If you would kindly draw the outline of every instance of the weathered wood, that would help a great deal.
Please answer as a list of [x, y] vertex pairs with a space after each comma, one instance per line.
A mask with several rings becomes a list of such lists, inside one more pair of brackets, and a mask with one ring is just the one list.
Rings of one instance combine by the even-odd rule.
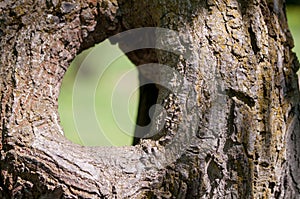
[[[296, 73], [299, 67], [298, 60], [292, 51], [293, 41], [287, 25], [283, 1], [261, 0], [236, 0], [178, 1], [164, 0], [152, 1], [102, 0], [74, 1], [70, 2], [54, 0], [39, 1], [25, 0], [20, 1], [2, 0], [0, 4], [0, 38], [1, 42], [0, 89], [1, 104], [0, 108], [1, 156], [0, 198], [298, 198], [300, 194], [300, 141], [299, 92]], [[159, 70], [160, 83], [170, 89], [160, 88], [157, 103], [163, 106], [167, 117], [162, 117], [161, 112], [156, 110], [150, 133], [157, 132], [161, 118], [165, 123], [159, 133], [141, 141], [138, 145], [130, 147], [86, 147], [75, 145], [63, 137], [57, 110], [60, 84], [67, 67], [78, 53], [109, 37], [127, 30], [149, 26], [165, 28], [154, 31], [154, 43], [157, 50], [140, 50], [126, 54], [134, 63], [147, 63], [155, 61], [171, 68]], [[124, 51], [137, 44], [114, 37]]]

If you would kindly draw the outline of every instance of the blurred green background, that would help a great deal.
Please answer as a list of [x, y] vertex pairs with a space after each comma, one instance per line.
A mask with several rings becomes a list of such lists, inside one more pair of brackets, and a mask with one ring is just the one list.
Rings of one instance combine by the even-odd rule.
[[[74, 83], [78, 69], [86, 60], [86, 58], [92, 51], [100, 57], [108, 53], [112, 54], [121, 52], [117, 46], [111, 45], [106, 39], [101, 48], [93, 49], [88, 49], [76, 57], [69, 68], [64, 77], [59, 98], [59, 110], [61, 123], [66, 137], [75, 143], [88, 146], [123, 146], [132, 144], [133, 135], [138, 105], [138, 90], [134, 90], [138, 85], [138, 72], [136, 71], [134, 73], [130, 80], [122, 83], [124, 87], [115, 89], [118, 82], [126, 72], [136, 70], [134, 66], [125, 55], [122, 56], [115, 60], [107, 66], [103, 66], [101, 59], [87, 59], [93, 64], [99, 67], [107, 67], [104, 73], [99, 80], [95, 94], [95, 113], [102, 131], [92, 132], [95, 129], [86, 129], [86, 132], [78, 132], [73, 118], [72, 97]], [[295, 47], [293, 51], [300, 55], [300, 5], [297, 5], [299, 0], [291, 0], [287, 2], [290, 3], [287, 7], [287, 14], [289, 26], [295, 41]], [[117, 114], [124, 118], [130, 118], [132, 122], [122, 122], [122, 125], [131, 132], [125, 131], [121, 129], [113, 114], [112, 109], [116, 110], [115, 114]], [[129, 102], [125, 108], [129, 111], [119, 110], [111, 104], [111, 99], [112, 95], [115, 99], [120, 100], [120, 106], [122, 101]], [[87, 83], [89, 78], [89, 73], [93, 73], [93, 71], [86, 71]], [[123, 98], [129, 92], [131, 96], [127, 99]], [[90, 102], [84, 103], [86, 97], [82, 96], [83, 105]], [[91, 118], [86, 118], [83, 122], [88, 122]]]
[[[294, 40], [295, 46], [293, 50], [297, 55], [299, 59], [300, 51], [300, 5], [295, 5], [297, 4], [294, 5], [288, 5], [287, 8], [287, 15], [289, 27], [292, 33]], [[298, 4], [300, 4], [300, 1], [300, 0], [297, 0], [299, 2]], [[297, 1], [295, 0], [295, 2]]]
[[[66, 73], [63, 80], [60, 92], [59, 101], [59, 110], [61, 123], [66, 137], [76, 143], [87, 146], [123, 146], [132, 144], [135, 121], [137, 116], [138, 100], [138, 73], [136, 68], [116, 45], [111, 45], [109, 41], [105, 41], [97, 45], [93, 48], [87, 50], [78, 55], [71, 64]], [[96, 90], [90, 89], [93, 91], [92, 96], [94, 99], [95, 104], [90, 104], [89, 89], [96, 86]], [[79, 91], [83, 95], [77, 96], [73, 89], [84, 89]], [[73, 117], [76, 112], [80, 120], [76, 123]], [[95, 74], [98, 69], [103, 70], [101, 75]], [[75, 85], [75, 80], [80, 82], [81, 86]], [[89, 123], [94, 124], [100, 128], [94, 128]], [[87, 109], [92, 106], [93, 111], [87, 111]], [[119, 119], [117, 118], [127, 118], [127, 121]], [[92, 79], [97, 79], [96, 85]], [[96, 123], [93, 118], [97, 119]]]

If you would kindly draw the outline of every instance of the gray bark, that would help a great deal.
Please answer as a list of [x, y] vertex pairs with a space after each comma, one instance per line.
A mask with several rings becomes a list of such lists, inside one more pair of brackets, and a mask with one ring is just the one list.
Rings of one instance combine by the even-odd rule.
[[[293, 42], [287, 25], [284, 3], [276, 0], [182, 1], [161, 0], [155, 1], [95, 0], [66, 2], [53, 0], [24, 0], [20, 1], [2, 0], [0, 4], [0, 38], [1, 42], [0, 89], [1, 174], [0, 181], [0, 198], [299, 198], [300, 192], [300, 139], [299, 92], [296, 72], [300, 66], [292, 50]], [[78, 53], [115, 34], [131, 29], [150, 26], [176, 30], [176, 37], [155, 32], [155, 45], [158, 50], [144, 50], [128, 53], [128, 57], [135, 63], [150, 63], [154, 61], [171, 67], [174, 71], [161, 70], [159, 74], [161, 83], [173, 89], [160, 88], [157, 103], [163, 106], [167, 114], [163, 128], [159, 133], [131, 147], [86, 147], [75, 145], [63, 137], [57, 110], [59, 90], [62, 78], [70, 63]], [[157, 131], [162, 112], [156, 111], [150, 133]], [[124, 50], [134, 43], [120, 43], [120, 47]], [[163, 45], [168, 47], [168, 51], [158, 49]]]

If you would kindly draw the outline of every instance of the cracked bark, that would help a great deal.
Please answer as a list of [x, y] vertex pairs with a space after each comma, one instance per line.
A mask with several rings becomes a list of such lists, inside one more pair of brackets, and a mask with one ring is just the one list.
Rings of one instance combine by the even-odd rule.
[[[1, 104], [0, 108], [1, 156], [0, 198], [298, 198], [300, 194], [300, 144], [299, 101], [298, 81], [295, 73], [299, 67], [298, 58], [292, 53], [293, 41], [287, 26], [284, 6], [282, 1], [263, 0], [251, 1], [235, 0], [179, 1], [163, 0], [155, 1], [95, 0], [66, 2], [62, 1], [33, 1], [29, 0], [15, 1], [5, 0], [0, 2], [0, 36], [1, 40], [0, 91]], [[172, 48], [187, 52], [191, 56], [182, 58], [180, 55], [163, 51], [144, 50], [128, 53], [128, 57], [135, 63], [150, 63], [154, 61], [167, 65], [178, 71], [185, 79], [174, 88], [177, 97], [161, 89], [158, 94], [158, 103], [168, 108], [169, 119], [160, 136], [142, 140], [140, 144], [130, 147], [82, 147], [69, 142], [61, 134], [57, 109], [60, 84], [65, 71], [76, 54], [117, 33], [131, 29], [149, 26], [166, 28], [178, 31], [179, 38], [156, 37], [157, 46], [165, 42]], [[168, 75], [162, 71], [161, 78], [168, 85]], [[153, 117], [159, 118], [157, 111]]]

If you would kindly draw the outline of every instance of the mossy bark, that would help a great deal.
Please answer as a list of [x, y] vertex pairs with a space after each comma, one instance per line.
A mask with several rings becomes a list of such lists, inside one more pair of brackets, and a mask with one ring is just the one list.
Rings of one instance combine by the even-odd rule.
[[[283, 1], [273, 0], [232, 0], [182, 1], [160, 0], [155, 1], [123, 0], [94, 0], [69, 2], [56, 0], [37, 1], [25, 0], [20, 1], [2, 0], [0, 4], [0, 38], [1, 42], [0, 89], [1, 174], [0, 181], [0, 198], [299, 198], [300, 192], [300, 141], [299, 91], [296, 73], [299, 67], [298, 60], [292, 51], [293, 43], [287, 24]], [[157, 102], [167, 109], [167, 121], [160, 135], [141, 140], [140, 144], [130, 147], [84, 147], [73, 144], [63, 137], [57, 110], [59, 90], [62, 78], [70, 63], [78, 53], [115, 34], [131, 29], [150, 26], [176, 30], [179, 37], [156, 36], [156, 45], [166, 44], [171, 48], [169, 52], [158, 50], [141, 50], [127, 54], [134, 63], [149, 63], [154, 61], [170, 66], [182, 77], [175, 86], [171, 94], [169, 90], [159, 89]], [[174, 86], [174, 82], [169, 82], [167, 71], [160, 71], [161, 82]], [[158, 120], [161, 114], [157, 111], [153, 116]], [[155, 121], [152, 130], [156, 130]], [[169, 53], [173, 50], [179, 53]]]

